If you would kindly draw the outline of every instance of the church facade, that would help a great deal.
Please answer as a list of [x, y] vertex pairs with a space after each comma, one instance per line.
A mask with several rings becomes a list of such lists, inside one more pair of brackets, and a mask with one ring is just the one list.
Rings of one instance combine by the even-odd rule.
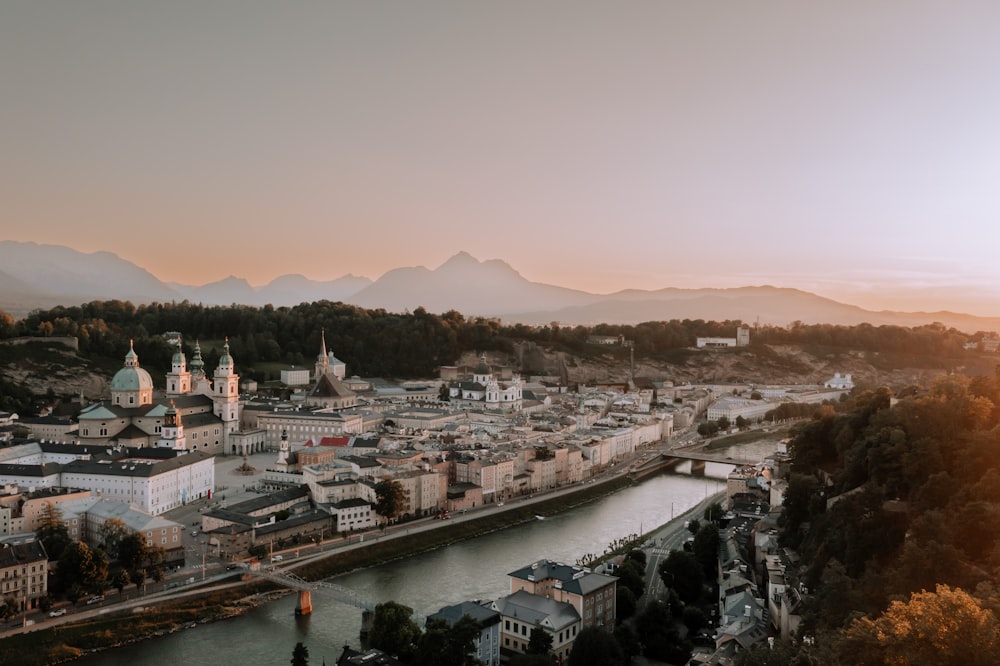
[[90, 405], [80, 413], [78, 435], [81, 444], [134, 447], [158, 447], [186, 451], [199, 451], [209, 455], [263, 451], [263, 436], [255, 438], [239, 432], [239, 380], [227, 341], [211, 379], [206, 374], [199, 344], [195, 343], [194, 356], [189, 367], [179, 338], [162, 399], [155, 398], [152, 377], [142, 366], [131, 342], [123, 366], [112, 378], [110, 400]]
[[520, 378], [517, 374], [509, 381], [501, 381], [486, 362], [485, 354], [471, 375], [449, 386], [449, 397], [452, 402], [477, 408], [510, 412], [522, 410], [523, 394]]

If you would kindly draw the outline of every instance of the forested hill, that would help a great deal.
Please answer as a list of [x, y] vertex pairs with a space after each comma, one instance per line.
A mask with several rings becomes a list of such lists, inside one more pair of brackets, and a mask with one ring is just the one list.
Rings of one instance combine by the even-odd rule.
[[[631, 325], [561, 326], [502, 325], [497, 319], [466, 317], [455, 311], [435, 315], [422, 309], [400, 314], [323, 301], [289, 307], [205, 306], [186, 303], [137, 305], [121, 301], [99, 301], [77, 306], [35, 311], [20, 320], [0, 311], [0, 338], [19, 336], [76, 336], [82, 357], [111, 360], [116, 367], [132, 339], [145, 367], [168, 369], [173, 350], [162, 335], [169, 331], [181, 332], [188, 355], [196, 339], [202, 340], [207, 367], [214, 367], [217, 342], [227, 337], [241, 374], [259, 379], [270, 379], [260, 367], [274, 363], [312, 366], [324, 330], [328, 348], [347, 364], [352, 374], [404, 378], [436, 376], [438, 366], [454, 364], [468, 354], [486, 352], [529, 374], [557, 374], [542, 357], [523, 354], [524, 343], [583, 359], [609, 357], [624, 369], [630, 356], [626, 347], [591, 344], [592, 336], [623, 336], [639, 364], [683, 360], [699, 337], [734, 337], [739, 321], [670, 320]], [[878, 356], [885, 369], [906, 364], [947, 370], [976, 361], [963, 345], [982, 338], [982, 333], [970, 335], [936, 324], [917, 327], [808, 325], [797, 323], [787, 327], [763, 326], [753, 329], [750, 347], [741, 351], [765, 358], [775, 346], [795, 346], [821, 356], [851, 353], [870, 359]], [[753, 362], [739, 370], [745, 375], [753, 373]]]
[[887, 388], [854, 395], [850, 411], [835, 414], [829, 406], [799, 431], [792, 441], [793, 471], [785, 498], [781, 543], [797, 550], [804, 565], [803, 585], [813, 592], [800, 634], [816, 636], [815, 645], [782, 649], [783, 659], [771, 653], [765, 663], [745, 654], [742, 663], [917, 664], [957, 663], [1000, 664], [1000, 589], [997, 585], [1000, 568], [1000, 470], [1000, 383], [996, 375], [971, 378], [955, 375], [938, 378], [930, 388], [895, 402]]

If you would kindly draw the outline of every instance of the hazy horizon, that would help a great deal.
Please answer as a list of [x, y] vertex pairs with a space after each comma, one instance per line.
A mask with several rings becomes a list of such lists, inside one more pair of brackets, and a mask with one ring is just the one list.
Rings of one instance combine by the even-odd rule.
[[604, 294], [629, 289], [790, 286], [869, 309], [948, 311], [1000, 315], [1000, 263], [993, 258], [1000, 219], [1000, 135], [994, 129], [1000, 113], [1000, 41], [993, 37], [1000, 6], [990, 2], [860, 1], [815, 5], [785, 0], [747, 4], [574, 2], [479, 4], [432, 1], [411, 4], [302, 2], [284, 6], [261, 2], [70, 3], [43, 1], [0, 5], [0, 76], [6, 99], [0, 114], [0, 197], [5, 201], [3, 238], [112, 252], [168, 282], [199, 286], [235, 275], [258, 287], [286, 273], [327, 281], [349, 274], [376, 279], [390, 269], [411, 266], [437, 267], [459, 251], [506, 262], [528, 280]]

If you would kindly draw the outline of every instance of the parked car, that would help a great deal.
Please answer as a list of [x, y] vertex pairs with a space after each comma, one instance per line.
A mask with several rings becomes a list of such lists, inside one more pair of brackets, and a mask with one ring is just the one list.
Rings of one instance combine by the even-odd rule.
[[271, 562], [274, 563], [283, 561], [283, 556], [281, 555], [275, 555], [271, 557]]
[[66, 614], [68, 610], [64, 608], [60, 608], [50, 611], [49, 616], [52, 617], [58, 617]]
[[104, 600], [104, 595], [95, 595], [87, 600], [86, 603], [88, 605], [96, 604]]

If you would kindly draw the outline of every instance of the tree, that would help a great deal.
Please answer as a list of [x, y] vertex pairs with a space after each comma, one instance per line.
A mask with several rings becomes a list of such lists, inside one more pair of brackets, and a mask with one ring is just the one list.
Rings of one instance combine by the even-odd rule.
[[725, 514], [720, 503], [716, 502], [706, 508], [703, 514], [703, 518], [707, 521], [714, 523], [718, 523], [722, 519]]
[[575, 640], [567, 662], [569, 666], [624, 666], [626, 662], [622, 648], [611, 634], [598, 627], [591, 626], [582, 628]]
[[37, 537], [41, 541], [50, 560], [59, 560], [65, 548], [72, 542], [68, 529], [64, 523], [61, 510], [54, 504], [49, 504], [44, 507], [41, 517], [41, 523], [36, 532]]
[[645, 568], [633, 559], [626, 559], [614, 574], [619, 578], [618, 585], [618, 589], [628, 589], [636, 599], [642, 596], [645, 590]]
[[448, 658], [458, 666], [481, 666], [481, 662], [476, 657], [476, 642], [479, 638], [481, 631], [480, 623], [468, 615], [465, 615], [453, 624], [448, 632], [444, 657]]
[[133, 572], [139, 569], [147, 569], [151, 571], [158, 568], [163, 562], [165, 555], [163, 549], [157, 546], [149, 546], [144, 536], [138, 532], [131, 532], [122, 538], [118, 543], [118, 560], [122, 567]]
[[420, 628], [412, 619], [413, 609], [404, 605], [391, 601], [376, 605], [368, 641], [370, 647], [376, 648], [404, 659], [414, 652], [414, 648], [421, 634]]
[[700, 520], [695, 519], [691, 519], [693, 520], [688, 521], [687, 528], [689, 532], [693, 535], [697, 534], [701, 526]]
[[111, 560], [119, 560], [119, 544], [133, 532], [126, 526], [124, 522], [116, 518], [110, 518], [105, 521], [99, 529], [99, 537], [101, 545], [103, 549]]
[[140, 568], [132, 571], [131, 577], [135, 585], [137, 591], [141, 590], [145, 583], [147, 577], [147, 573], [144, 568]]
[[308, 666], [309, 652], [307, 647], [301, 642], [297, 642], [293, 650], [291, 661], [292, 666]]
[[12, 595], [4, 598], [3, 602], [0, 606], [0, 618], [6, 619], [14, 616], [20, 611], [18, 602]]
[[613, 634], [616, 641], [623, 651], [625, 664], [631, 663], [632, 659], [641, 653], [641, 646], [638, 634], [632, 622], [625, 622], [617, 625], [614, 630]]
[[718, 428], [722, 431], [730, 429], [731, 423], [727, 416], [721, 416], [717, 421]]
[[114, 577], [114, 585], [118, 590], [119, 594], [122, 594], [125, 588], [131, 583], [131, 579], [127, 570], [123, 569]]
[[704, 437], [710, 437], [716, 435], [720, 429], [717, 423], [713, 422], [705, 422], [700, 424], [697, 429], [698, 434]]
[[696, 601], [701, 597], [703, 580], [704, 580], [702, 566], [694, 555], [683, 551], [673, 550], [660, 565], [659, 572], [664, 585], [676, 591], [683, 603], [691, 603]]
[[84, 596], [85, 592], [82, 586], [76, 583], [74, 583], [66, 590], [65, 595], [68, 601], [74, 605]]
[[935, 592], [924, 591], [912, 594], [909, 602], [893, 601], [885, 612], [875, 620], [864, 617], [853, 621], [843, 633], [842, 653], [845, 657], [863, 666], [879, 664], [960, 664], [979, 665], [996, 664], [1000, 659], [1000, 623], [991, 610], [982, 607], [979, 601], [959, 588], [953, 589], [946, 585], [937, 585]]
[[542, 655], [546, 655], [550, 653], [553, 645], [553, 636], [547, 631], [540, 627], [533, 627], [530, 634], [528, 643], [525, 650], [527, 654]]
[[118, 560], [122, 567], [132, 571], [142, 568], [147, 555], [147, 548], [146, 540], [143, 535], [137, 532], [131, 532], [119, 539], [117, 547]]
[[413, 665], [419, 666], [462, 666], [464, 660], [457, 663], [446, 657], [449, 627], [447, 622], [441, 619], [428, 620], [424, 633], [419, 638], [414, 654]]
[[638, 548], [633, 548], [626, 553], [625, 558], [626, 561], [636, 561], [639, 565], [644, 573], [647, 563], [647, 557], [645, 552]]
[[106, 556], [100, 550], [92, 550], [83, 542], [73, 542], [64, 549], [56, 574], [57, 585], [60, 589], [67, 590], [74, 584], [78, 584], [86, 588], [94, 589], [99, 587], [106, 581], [108, 573]]
[[405, 500], [403, 488], [397, 481], [389, 479], [380, 482], [375, 486], [376, 500], [376, 513], [383, 517], [388, 522], [392, 522], [403, 510], [405, 506]]
[[710, 579], [714, 577], [718, 568], [719, 556], [719, 533], [714, 523], [710, 523], [701, 527], [695, 534], [691, 552], [702, 566], [706, 579]]
[[681, 638], [678, 632], [668, 605], [660, 601], [654, 601], [646, 606], [636, 617], [635, 624], [637, 633], [640, 637], [645, 649], [645, 656], [671, 663], [686, 663], [692, 646]]
[[480, 633], [480, 624], [468, 615], [465, 615], [451, 626], [442, 619], [429, 620], [425, 631], [418, 640], [413, 662], [414, 666], [479, 666], [480, 662], [476, 657], [476, 641]]
[[684, 608], [683, 615], [683, 621], [688, 631], [689, 636], [695, 634], [698, 630], [707, 625], [708, 619], [703, 611], [698, 607], [694, 605], [689, 605]]
[[638, 606], [635, 594], [627, 587], [619, 585], [616, 589], [616, 618], [619, 623], [626, 619], [631, 617], [636, 611]]

